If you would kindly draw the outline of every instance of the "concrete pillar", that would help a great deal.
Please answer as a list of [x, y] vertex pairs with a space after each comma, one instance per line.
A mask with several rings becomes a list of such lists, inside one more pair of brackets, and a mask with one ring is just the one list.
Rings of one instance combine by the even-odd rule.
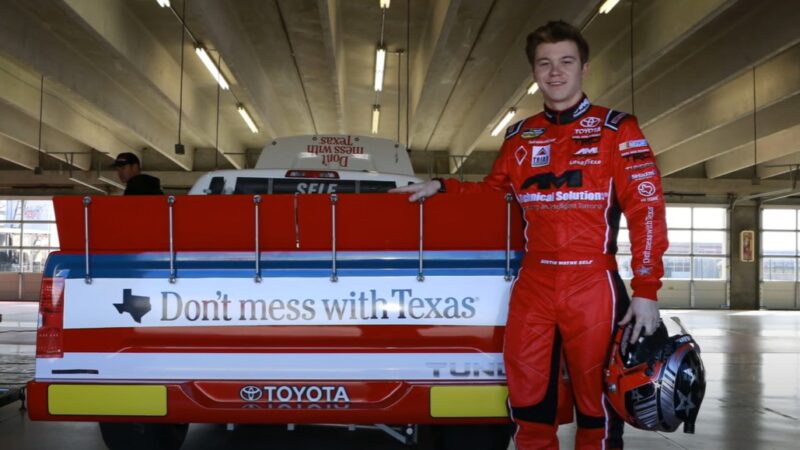
[[[755, 205], [737, 206], [730, 212], [730, 308], [738, 310], [755, 310], [759, 308], [759, 268], [761, 263], [760, 250], [760, 222], [759, 207]], [[744, 230], [754, 230], [756, 237], [755, 262], [742, 262], [740, 258], [740, 233]]]

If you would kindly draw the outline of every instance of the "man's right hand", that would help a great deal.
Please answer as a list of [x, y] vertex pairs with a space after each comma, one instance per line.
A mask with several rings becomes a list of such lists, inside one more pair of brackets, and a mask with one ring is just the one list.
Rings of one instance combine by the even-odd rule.
[[416, 201], [422, 198], [426, 198], [434, 195], [439, 192], [442, 186], [441, 182], [438, 180], [433, 180], [425, 182], [407, 185], [389, 190], [390, 193], [412, 193], [409, 197], [409, 201], [412, 202]]

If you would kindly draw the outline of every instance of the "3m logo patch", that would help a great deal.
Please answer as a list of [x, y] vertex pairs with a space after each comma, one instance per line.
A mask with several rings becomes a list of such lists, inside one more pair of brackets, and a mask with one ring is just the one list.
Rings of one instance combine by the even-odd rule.
[[550, 161], [550, 145], [546, 145], [542, 146], [533, 146], [532, 153], [532, 160], [531, 167], [541, 167], [549, 165]]

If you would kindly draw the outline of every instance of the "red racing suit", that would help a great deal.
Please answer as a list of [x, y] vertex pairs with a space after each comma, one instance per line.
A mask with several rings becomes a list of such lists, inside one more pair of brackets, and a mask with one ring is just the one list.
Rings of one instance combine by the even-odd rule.
[[556, 432], [559, 363], [562, 352], [570, 375], [578, 425], [576, 449], [622, 448], [622, 425], [605, 401], [602, 383], [602, 371], [614, 327], [626, 312], [629, 302], [625, 287], [616, 270], [617, 233], [622, 212], [627, 220], [632, 250], [633, 295], [656, 301], [663, 269], [661, 258], [668, 245], [665, 218], [665, 207], [659, 174], [653, 153], [633, 116], [591, 104], [585, 95], [577, 105], [561, 113], [548, 109], [508, 127], [502, 148], [490, 174], [481, 183], [463, 183], [453, 179], [442, 182], [446, 192], [511, 191], [524, 211], [526, 254], [513, 288], [505, 336], [504, 357], [508, 380], [510, 411], [517, 425], [515, 440], [518, 450], [558, 448]]

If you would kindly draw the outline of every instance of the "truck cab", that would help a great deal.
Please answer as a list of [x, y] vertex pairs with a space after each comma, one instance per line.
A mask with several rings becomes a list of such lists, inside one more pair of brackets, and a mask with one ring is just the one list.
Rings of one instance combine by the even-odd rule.
[[213, 171], [200, 177], [190, 190], [189, 195], [250, 194], [324, 194], [347, 193], [381, 193], [398, 186], [403, 186], [421, 181], [415, 175], [405, 146], [387, 139], [347, 135], [279, 137], [264, 147], [253, 169]]

